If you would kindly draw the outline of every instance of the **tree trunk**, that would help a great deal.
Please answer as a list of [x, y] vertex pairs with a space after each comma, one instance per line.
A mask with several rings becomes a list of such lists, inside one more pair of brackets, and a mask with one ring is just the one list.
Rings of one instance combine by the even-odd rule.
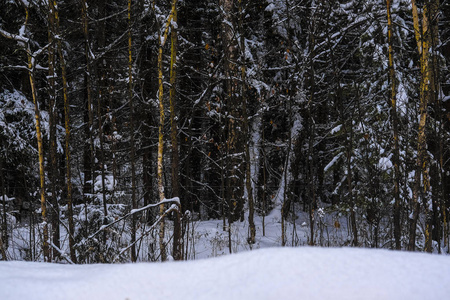
[[[98, 76], [98, 86], [97, 113], [98, 130], [99, 150], [99, 159], [101, 182], [101, 188], [103, 211], [103, 225], [107, 224], [108, 213], [107, 202], [106, 179], [106, 173], [105, 169], [106, 165], [104, 141], [102, 106], [106, 101], [106, 86], [107, 76], [105, 59], [97, 60], [96, 73]], [[101, 19], [97, 24], [97, 36], [99, 47], [103, 49], [106, 45], [106, 33], [105, 14], [106, 0], [98, 1], [98, 12]], [[106, 231], [103, 231], [103, 242], [106, 243]]]
[[28, 57], [29, 79], [32, 92], [32, 96], [34, 105], [35, 117], [36, 133], [38, 146], [39, 166], [40, 190], [41, 211], [43, 227], [43, 249], [44, 261], [50, 262], [50, 256], [48, 240], [48, 229], [46, 204], [45, 189], [45, 181], [44, 158], [44, 153], [42, 136], [41, 129], [41, 123], [39, 107], [37, 101], [37, 94], [35, 85], [34, 72], [34, 67], [33, 60], [29, 46], [27, 51]]
[[391, 106], [391, 116], [393, 131], [394, 148], [393, 151], [394, 177], [394, 213], [393, 217], [395, 246], [396, 250], [401, 250], [401, 222], [400, 183], [400, 170], [399, 166], [400, 162], [399, 155], [399, 145], [398, 122], [396, 92], [396, 79], [394, 63], [393, 42], [393, 26], [391, 14], [391, 10], [392, 0], [387, 0], [387, 10], [388, 32], [388, 45], [389, 67], [389, 76], [391, 88], [390, 90]]
[[[172, 197], [180, 197], [179, 184], [179, 163], [178, 140], [178, 130], [176, 110], [177, 109], [176, 100], [177, 65], [177, 50], [178, 46], [177, 19], [177, 0], [172, 0], [172, 7], [173, 15], [171, 25], [171, 50], [170, 73], [170, 92], [169, 96], [170, 106], [171, 140], [172, 152], [172, 163], [171, 167], [172, 183]], [[180, 245], [181, 237], [181, 219], [180, 221], [181, 206], [175, 214], [174, 221], [173, 251], [172, 255], [175, 260], [182, 260]], [[172, 25], [176, 23], [176, 26]]]
[[[165, 29], [164, 33], [159, 35], [159, 39], [158, 64], [158, 89], [159, 111], [158, 149], [157, 166], [157, 176], [159, 200], [162, 201], [165, 199], [164, 189], [163, 172], [163, 162], [164, 140], [164, 122], [165, 116], [164, 109], [163, 76], [163, 48], [167, 40], [169, 30], [171, 22], [172, 21], [174, 12], [172, 7], [172, 9], [165, 25]], [[159, 239], [161, 259], [163, 261], [167, 260], [166, 247], [164, 240], [165, 232], [165, 223], [163, 218], [160, 223]], [[161, 204], [159, 212], [161, 217], [164, 215], [164, 204]]]
[[[56, 96], [56, 91], [55, 80], [57, 77], [55, 69], [56, 65], [56, 46], [54, 41], [54, 37], [56, 33], [56, 30], [54, 14], [54, 8], [51, 0], [49, 4], [48, 23], [48, 40], [49, 44], [48, 53], [48, 65], [49, 73], [48, 71], [49, 111], [49, 116], [50, 144], [49, 148], [50, 154], [50, 167], [49, 171], [51, 195], [50, 199], [51, 207], [50, 213], [51, 219], [52, 236], [53, 244], [60, 249], [59, 211], [59, 207], [57, 197], [57, 182], [58, 178], [57, 155], [56, 127], [57, 119]], [[60, 256], [60, 254], [57, 249], [53, 249], [53, 258], [55, 259]]]
[[[350, 124], [350, 132], [347, 131], [347, 126], [344, 126], [344, 131], [346, 135], [349, 135], [347, 139], [346, 153], [347, 175], [346, 174], [348, 193], [348, 202], [350, 206], [350, 225], [352, 233], [353, 238], [352, 243], [353, 246], [358, 246], [358, 233], [356, 221], [355, 203], [353, 193], [353, 187], [352, 164], [352, 154], [353, 132], [353, 128]], [[349, 120], [353, 120], [353, 116]], [[345, 121], [343, 119], [343, 124]]]
[[[81, 0], [81, 8], [84, 42], [84, 52], [86, 67], [84, 76], [86, 84], [87, 107], [86, 109], [88, 126], [86, 126], [86, 134], [89, 138], [89, 144], [85, 148], [87, 153], [84, 157], [85, 161], [84, 162], [85, 167], [84, 170], [84, 184], [83, 191], [84, 195], [85, 217], [84, 223], [85, 231], [85, 236], [89, 237], [88, 226], [88, 210], [87, 208], [88, 202], [94, 195], [95, 167], [94, 126], [94, 112], [92, 92], [93, 83], [92, 61], [89, 38], [89, 33], [88, 10], [86, 0]], [[85, 195], [89, 193], [89, 196]]]
[[56, 0], [51, 0], [50, 3], [54, 16], [57, 37], [57, 46], [62, 74], [64, 108], [65, 124], [65, 143], [66, 165], [66, 176], [67, 196], [68, 216], [67, 214], [69, 233], [69, 249], [72, 262], [76, 263], [77, 259], [74, 247], [74, 227], [73, 212], [72, 189], [71, 166], [70, 141], [70, 128], [69, 107], [68, 90], [66, 68], [65, 60], [62, 49], [61, 34], [59, 23], [59, 18]]
[[241, 79], [241, 90], [240, 92], [242, 100], [242, 116], [244, 128], [243, 127], [244, 136], [245, 166], [246, 173], [245, 174], [245, 182], [247, 191], [249, 215], [248, 214], [249, 229], [249, 233], [247, 241], [251, 245], [255, 244], [256, 230], [254, 219], [254, 204], [251, 169], [250, 152], [250, 128], [248, 119], [247, 102], [248, 101], [247, 94], [246, 70], [245, 59], [245, 51], [246, 47], [244, 34], [243, 21], [244, 16], [242, 0], [239, 0], [239, 20], [240, 42], [240, 57]]
[[[130, 149], [131, 171], [131, 182], [132, 209], [136, 209], [138, 208], [136, 196], [136, 178], [135, 163], [135, 159], [134, 120], [133, 92], [133, 78], [132, 69], [133, 65], [132, 52], [132, 27], [131, 16], [132, 0], [128, 0], [128, 98], [130, 109]], [[136, 251], [136, 247], [135, 243], [136, 239], [136, 233], [137, 219], [136, 214], [132, 214], [131, 243], [131, 262], [137, 262], [138, 253]]]
[[[420, 69], [421, 73], [420, 88], [418, 137], [417, 146], [417, 157], [416, 161], [417, 171], [415, 189], [412, 202], [413, 209], [418, 208], [419, 196], [421, 196], [426, 219], [425, 236], [425, 251], [432, 252], [432, 213], [428, 207], [431, 207], [429, 171], [429, 159], [427, 151], [427, 137], [426, 130], [428, 113], [427, 109], [431, 98], [434, 93], [433, 77], [430, 56], [430, 49], [435, 47], [436, 40], [433, 36], [433, 30], [437, 35], [437, 30], [432, 23], [436, 22], [437, 12], [439, 1], [435, 0], [426, 2], [423, 7], [421, 27], [420, 25], [418, 9], [415, 0], [411, 0], [412, 6], [413, 22], [418, 52], [420, 56]], [[410, 233], [409, 250], [414, 250], [415, 246], [415, 227], [413, 231], [412, 226], [417, 223], [419, 212], [413, 211], [413, 218], [410, 225]]]
[[240, 132], [242, 115], [240, 106], [241, 102], [238, 93], [239, 82], [237, 79], [239, 75], [236, 62], [238, 59], [238, 45], [235, 31], [233, 27], [235, 23], [233, 18], [234, 12], [234, 1], [230, 0], [220, 0], [219, 3], [223, 13], [222, 32], [222, 46], [224, 53], [224, 61], [223, 59], [225, 80], [224, 85], [226, 109], [227, 113], [226, 117], [227, 131], [227, 154], [228, 168], [226, 168], [226, 195], [229, 212], [230, 223], [239, 220], [243, 221], [243, 192], [244, 184], [243, 179], [244, 147]]
[[2, 212], [2, 224], [0, 242], [0, 248], [2, 256], [2, 260], [6, 262], [7, 258], [6, 252], [8, 248], [8, 233], [6, 207], [5, 182], [3, 168], [3, 158], [0, 154], [0, 172], [1, 188]]
[[306, 126], [309, 138], [308, 147], [307, 170], [307, 177], [309, 200], [310, 239], [309, 245], [314, 247], [315, 241], [314, 232], [315, 218], [314, 211], [316, 207], [316, 191], [314, 179], [314, 158], [315, 154], [314, 151], [315, 123], [313, 112], [313, 108], [316, 85], [315, 80], [315, 68], [314, 64], [315, 50], [315, 37], [314, 33], [316, 25], [314, 12], [312, 16], [311, 26], [309, 32], [309, 51], [310, 51], [308, 59], [309, 67], [309, 97], [307, 107], [307, 111], [308, 121]]
[[[162, 44], [159, 49], [158, 60], [158, 72], [159, 90], [158, 94], [159, 98], [159, 109], [160, 115], [159, 119], [158, 142], [157, 170], [157, 179], [158, 189], [159, 201], [163, 201], [165, 198], [164, 192], [163, 171], [163, 164], [164, 134], [164, 122], [165, 114], [164, 116], [163, 87], [163, 82], [162, 65], [163, 53]], [[161, 261], [166, 261], [166, 252], [164, 240], [165, 231], [165, 227], [164, 220], [161, 220], [160, 224], [159, 239], [161, 257]], [[159, 211], [160, 216], [164, 215], [164, 204], [161, 204]]]

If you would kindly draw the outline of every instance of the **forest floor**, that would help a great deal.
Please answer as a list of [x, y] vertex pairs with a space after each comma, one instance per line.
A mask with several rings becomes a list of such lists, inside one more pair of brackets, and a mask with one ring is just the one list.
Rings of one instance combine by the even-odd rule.
[[[247, 242], [248, 236], [248, 214], [245, 214], [244, 222], [236, 222], [231, 225], [228, 232], [228, 224], [225, 220], [225, 231], [223, 220], [212, 220], [192, 222], [190, 226], [188, 236], [190, 244], [185, 252], [188, 256], [188, 259], [193, 259], [214, 257], [251, 250], [264, 248], [277, 247], [282, 244], [282, 234], [281, 215], [279, 210], [275, 210], [264, 218], [264, 224], [262, 216], [255, 216], [256, 235], [255, 244], [251, 245]], [[298, 216], [295, 222], [285, 222], [286, 230], [286, 246], [300, 246], [308, 244], [309, 236], [309, 224], [306, 214]], [[342, 239], [342, 232], [334, 230], [332, 235], [340, 234]]]
[[[228, 222], [220, 219], [201, 220], [196, 216], [192, 216], [186, 226], [183, 242], [183, 260], [194, 260], [214, 257], [267, 248], [278, 247], [282, 246], [282, 226], [280, 209], [275, 208], [269, 215], [264, 218], [258, 215], [255, 216], [256, 236], [254, 244], [248, 244], [249, 229], [247, 212], [243, 222], [234, 222], [228, 228]], [[329, 211], [323, 213], [323, 208], [319, 208], [314, 215], [313, 225], [314, 245], [324, 247], [341, 247], [352, 246], [352, 234], [349, 228], [350, 221], [345, 213]], [[41, 244], [42, 228], [36, 226], [34, 234], [30, 234], [30, 226], [22, 222], [11, 228], [8, 255], [8, 260], [20, 260], [43, 261], [41, 248], [35, 246]], [[393, 249], [393, 244], [390, 220], [380, 221], [377, 231], [374, 225], [366, 221], [362, 215], [358, 217], [358, 243], [361, 248], [372, 248]], [[306, 246], [310, 244], [311, 236], [310, 215], [300, 209], [296, 209], [297, 213], [295, 220], [291, 217], [285, 222], [285, 246], [290, 247]], [[144, 226], [139, 229], [137, 236], [144, 236], [137, 246], [139, 254], [138, 261], [159, 261], [159, 246], [156, 232], [149, 235], [142, 234], [149, 228]], [[110, 257], [106, 262], [129, 262], [129, 256], [117, 256], [118, 252], [130, 243], [130, 235], [125, 226], [119, 223], [112, 236]], [[416, 245], [418, 250], [423, 249], [424, 239], [423, 234], [424, 221], [419, 220]], [[171, 253], [171, 239], [173, 228], [173, 222], [166, 221], [166, 236], [168, 247], [168, 253]], [[433, 243], [433, 253], [449, 254], [449, 249], [441, 241], [440, 252], [438, 243]], [[63, 253], [68, 254], [68, 239], [63, 237], [61, 241]], [[61, 236], [67, 237], [66, 226], [61, 226]], [[403, 243], [407, 244], [407, 239], [404, 237]], [[60, 263], [67, 263], [65, 259]]]
[[[264, 219], [260, 216], [255, 216], [256, 234], [255, 244], [249, 246], [248, 239], [249, 234], [248, 219], [247, 213], [243, 222], [236, 222], [231, 224], [229, 232], [222, 220], [195, 221], [190, 224], [188, 236], [188, 244], [185, 250], [188, 259], [193, 259], [214, 257], [251, 250], [282, 246], [282, 234], [281, 213], [279, 209], [275, 209]], [[350, 220], [344, 213], [335, 212], [319, 213], [315, 213], [313, 230], [314, 234], [314, 245], [324, 247], [342, 247], [351, 246], [352, 240], [352, 234], [349, 227]], [[376, 248], [391, 249], [394, 245], [392, 238], [392, 225], [389, 220], [381, 220], [376, 234], [374, 225], [367, 222], [362, 215], [358, 219], [359, 246], [367, 248]], [[285, 222], [285, 245], [289, 247], [305, 246], [309, 245], [311, 237], [311, 231], [309, 214], [299, 209], [295, 221], [291, 218]], [[419, 220], [417, 241], [416, 243], [417, 249], [422, 249], [424, 242], [423, 232], [424, 223]], [[449, 250], [442, 241], [440, 253], [448, 256]], [[433, 253], [439, 253], [439, 245], [434, 241], [433, 248]], [[406, 244], [407, 240], [404, 236], [402, 241]]]

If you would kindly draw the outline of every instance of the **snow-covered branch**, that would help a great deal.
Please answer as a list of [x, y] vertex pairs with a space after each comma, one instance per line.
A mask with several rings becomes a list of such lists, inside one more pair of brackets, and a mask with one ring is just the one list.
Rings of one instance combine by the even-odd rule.
[[[150, 227], [150, 228], [132, 243], [127, 246], [121, 250], [116, 258], [116, 259], [126, 251], [129, 249], [138, 242], [153, 231], [156, 226], [170, 213], [174, 211], [179, 211], [179, 207], [175, 204], [172, 204], [170, 208], [168, 209], [160, 216], [158, 218]], [[165, 202], [166, 201], [161, 201], [160, 204]]]
[[70, 264], [74, 264], [70, 258], [69, 258], [65, 252], [64, 252], [59, 248], [55, 245], [54, 244], [53, 242], [49, 242], [49, 245], [57, 251], [61, 256], [62, 257]]
[[[108, 224], [104, 225], [103, 225], [94, 233], [88, 237], [88, 239], [92, 239], [93, 238], [98, 234], [106, 229], [119, 222], [135, 214], [160, 205], [168, 203], [174, 203], [175, 206], [178, 210], [181, 204], [180, 201], [181, 200], [177, 197], [173, 197], [175, 198], [166, 199], [154, 204], [150, 204], [146, 206], [139, 209], [134, 209], [130, 211], [131, 212], [127, 214]], [[80, 243], [78, 243], [78, 244], [74, 246], [80, 246]]]
[[20, 42], [25, 43], [25, 44], [29, 42], [29, 39], [21, 35], [17, 35], [17, 34], [10, 33], [0, 28], [0, 34], [6, 38], [14, 40], [18, 42]]

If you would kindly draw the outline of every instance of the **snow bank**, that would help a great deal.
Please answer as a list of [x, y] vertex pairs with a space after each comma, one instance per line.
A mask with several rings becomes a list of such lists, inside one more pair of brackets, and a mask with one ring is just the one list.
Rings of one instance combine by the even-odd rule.
[[212, 259], [184, 262], [125, 264], [121, 265], [79, 265], [75, 266], [24, 262], [0, 262], [0, 299], [130, 299], [305, 299], [448, 299], [450, 292], [450, 257], [416, 253], [347, 248], [338, 249], [301, 247], [303, 248], [274, 248], [254, 251]]

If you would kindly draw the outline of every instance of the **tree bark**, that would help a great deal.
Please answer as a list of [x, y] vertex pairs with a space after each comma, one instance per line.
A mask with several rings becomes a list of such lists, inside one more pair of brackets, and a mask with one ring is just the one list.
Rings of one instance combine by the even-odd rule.
[[237, 68], [238, 52], [238, 44], [234, 27], [236, 22], [233, 17], [234, 13], [234, 1], [230, 0], [220, 0], [219, 3], [223, 13], [222, 32], [222, 45], [224, 53], [224, 71], [225, 79], [224, 86], [226, 109], [227, 114], [226, 117], [227, 154], [228, 168], [226, 168], [226, 195], [229, 212], [230, 223], [239, 220], [243, 221], [243, 210], [244, 168], [244, 147], [239, 128], [242, 128], [240, 123], [242, 118], [239, 93], [239, 73]]
[[248, 214], [249, 230], [247, 242], [251, 245], [255, 244], [256, 228], [254, 221], [254, 202], [252, 182], [250, 148], [250, 128], [248, 118], [247, 104], [248, 100], [247, 95], [246, 69], [245, 60], [245, 51], [246, 47], [245, 42], [243, 22], [244, 16], [244, 10], [242, 0], [239, 0], [239, 20], [240, 42], [240, 53], [241, 85], [242, 110], [243, 128], [245, 143], [244, 141], [245, 161], [245, 183], [247, 192], [249, 215]]
[[[169, 92], [171, 133], [172, 163], [171, 167], [172, 183], [172, 197], [180, 197], [179, 184], [179, 162], [178, 139], [178, 130], [176, 110], [177, 109], [176, 100], [177, 65], [178, 34], [177, 31], [177, 0], [172, 0], [172, 9], [173, 15], [171, 25], [171, 50], [170, 73], [170, 88]], [[181, 237], [181, 219], [180, 221], [181, 206], [175, 214], [174, 221], [173, 251], [172, 255], [175, 260], [182, 260], [180, 245]]]
[[[86, 80], [87, 104], [88, 122], [88, 126], [86, 131], [89, 136], [89, 155], [88, 162], [84, 163], [90, 166], [85, 169], [85, 191], [92, 195], [94, 193], [95, 167], [94, 136], [94, 113], [92, 91], [92, 60], [89, 41], [89, 33], [88, 10], [86, 0], [81, 0], [82, 10], [82, 18], [84, 41], [84, 54], [86, 62], [86, 72], [85, 76]], [[84, 200], [87, 201], [87, 198]]]
[[437, 8], [440, 1], [434, 0], [427, 0], [423, 6], [421, 27], [420, 23], [418, 9], [415, 0], [411, 0], [414, 29], [417, 47], [420, 58], [420, 68], [421, 76], [419, 94], [419, 116], [416, 165], [416, 183], [412, 201], [413, 217], [410, 221], [410, 233], [409, 250], [415, 250], [415, 225], [420, 212], [413, 209], [419, 209], [419, 198], [421, 195], [424, 212], [426, 218], [425, 237], [425, 251], [432, 252], [432, 214], [430, 211], [431, 204], [430, 191], [429, 166], [429, 159], [427, 151], [427, 136], [426, 131], [428, 112], [428, 105], [434, 91], [432, 73], [432, 69], [430, 57], [430, 49], [434, 47], [435, 40], [433, 37], [433, 23], [437, 17]]
[[66, 177], [67, 196], [68, 216], [67, 214], [68, 219], [69, 237], [69, 249], [72, 262], [76, 263], [77, 259], [74, 247], [74, 231], [73, 209], [72, 188], [70, 142], [70, 121], [69, 110], [68, 87], [65, 60], [62, 49], [61, 34], [56, 0], [50, 0], [51, 8], [54, 14], [56, 33], [58, 35], [57, 42], [57, 46], [62, 74], [64, 108], [65, 130]]
[[[133, 65], [132, 52], [132, 20], [131, 16], [132, 12], [132, 0], [128, 0], [128, 44], [128, 99], [130, 110], [130, 149], [131, 171], [131, 182], [132, 209], [136, 209], [138, 208], [136, 196], [136, 178], [135, 163], [135, 159], [134, 120], [133, 90], [133, 78], [132, 69]], [[136, 239], [136, 233], [137, 219], [136, 214], [132, 214], [131, 243], [131, 261], [136, 263], [138, 255], [136, 251], [136, 247], [135, 243]]]
[[50, 256], [48, 240], [48, 229], [46, 204], [45, 189], [45, 181], [44, 158], [44, 153], [42, 136], [41, 129], [41, 125], [40, 112], [37, 100], [37, 94], [35, 85], [34, 72], [34, 68], [33, 59], [31, 55], [31, 51], [29, 45], [27, 51], [28, 57], [29, 79], [32, 92], [32, 96], [34, 105], [35, 116], [36, 134], [38, 146], [39, 166], [40, 190], [41, 211], [43, 226], [43, 249], [44, 261], [50, 262]]
[[[163, 71], [163, 48], [167, 40], [170, 25], [173, 18], [173, 7], [165, 24], [164, 33], [159, 35], [159, 44], [160, 42], [158, 53], [158, 90], [159, 112], [158, 146], [157, 169], [157, 177], [159, 200], [161, 201], [165, 200], [163, 174], [163, 163], [164, 141], [164, 123], [165, 119], [164, 106]], [[163, 218], [160, 223], [159, 241], [161, 257], [161, 261], [167, 260], [166, 247], [164, 240], [165, 232], [165, 222]], [[164, 204], [161, 204], [159, 212], [160, 216], [164, 216]]]
[[[50, 167], [49, 171], [51, 195], [50, 200], [52, 206], [50, 212], [53, 244], [60, 249], [59, 211], [59, 207], [57, 197], [57, 184], [58, 178], [56, 134], [57, 117], [56, 98], [56, 91], [55, 80], [57, 77], [55, 68], [56, 66], [56, 44], [54, 40], [55, 39], [56, 29], [52, 1], [49, 2], [48, 25], [48, 40], [49, 44], [48, 53], [48, 80], [49, 102], [49, 116], [50, 144], [49, 148], [50, 154]], [[54, 247], [52, 255], [54, 259], [55, 259], [61, 255]]]
[[395, 68], [394, 64], [393, 41], [393, 26], [391, 12], [392, 0], [387, 0], [386, 4], [387, 8], [388, 34], [389, 78], [390, 82], [391, 116], [393, 131], [394, 148], [393, 151], [394, 179], [394, 216], [393, 214], [394, 232], [395, 248], [400, 251], [401, 247], [401, 217], [400, 180], [400, 170], [399, 166], [400, 162], [399, 155], [399, 142], [398, 125], [397, 104], [396, 93], [397, 95]]
[[0, 154], [0, 170], [1, 190], [2, 210], [2, 223], [0, 245], [1, 243], [0, 248], [2, 256], [2, 260], [5, 261], [7, 260], [7, 256], [6, 252], [8, 248], [9, 237], [8, 236], [7, 217], [6, 208], [5, 181], [3, 169], [3, 158]]

